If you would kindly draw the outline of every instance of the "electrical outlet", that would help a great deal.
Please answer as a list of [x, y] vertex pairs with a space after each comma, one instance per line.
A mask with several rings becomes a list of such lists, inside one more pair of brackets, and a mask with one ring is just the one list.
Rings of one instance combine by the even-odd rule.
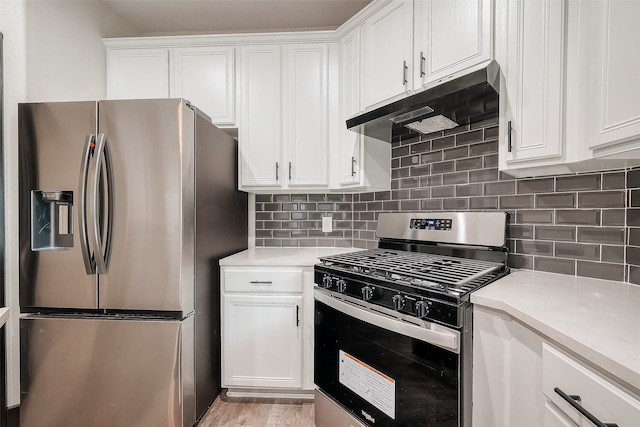
[[332, 232], [332, 217], [326, 216], [328, 217], [322, 217], [322, 231], [325, 232]]

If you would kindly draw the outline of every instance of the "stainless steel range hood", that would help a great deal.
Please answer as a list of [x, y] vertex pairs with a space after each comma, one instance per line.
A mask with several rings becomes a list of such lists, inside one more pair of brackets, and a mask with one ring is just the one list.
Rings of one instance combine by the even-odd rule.
[[498, 110], [499, 66], [494, 60], [489, 64], [449, 80], [435, 82], [419, 92], [389, 104], [365, 112], [346, 121], [347, 128], [373, 138], [389, 142], [422, 134], [426, 134], [448, 129], [482, 120], [496, 115]]

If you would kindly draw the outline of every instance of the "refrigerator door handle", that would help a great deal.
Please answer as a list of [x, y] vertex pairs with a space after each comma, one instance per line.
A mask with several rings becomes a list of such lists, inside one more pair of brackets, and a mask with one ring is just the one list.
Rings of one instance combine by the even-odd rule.
[[93, 275], [96, 273], [94, 259], [89, 246], [87, 216], [87, 196], [89, 169], [90, 163], [95, 147], [95, 135], [90, 134], [86, 136], [83, 152], [81, 166], [82, 173], [80, 177], [80, 196], [79, 219], [80, 244], [87, 275]]
[[95, 174], [93, 183], [94, 187], [93, 192], [93, 210], [94, 214], [93, 223], [93, 241], [96, 254], [95, 259], [97, 274], [107, 274], [111, 250], [111, 241], [113, 221], [113, 177], [111, 157], [108, 140], [105, 134], [98, 134], [96, 146], [96, 163]]

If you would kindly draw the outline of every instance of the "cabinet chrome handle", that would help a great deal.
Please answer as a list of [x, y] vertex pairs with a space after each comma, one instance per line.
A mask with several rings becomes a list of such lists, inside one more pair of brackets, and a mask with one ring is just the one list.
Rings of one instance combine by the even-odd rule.
[[355, 157], [352, 157], [351, 166], [352, 166], [351, 171], [351, 176], [355, 176], [356, 173], [355, 168], [356, 164], [356, 160]]
[[426, 60], [424, 56], [424, 52], [422, 50], [420, 53], [419, 64], [420, 62], [420, 77], [424, 77], [426, 75], [425, 68], [425, 64]]
[[507, 150], [508, 152], [512, 152], [512, 122], [510, 121], [508, 121], [507, 125], [507, 129], [508, 143]]
[[254, 284], [272, 284], [272, 281], [252, 281], [249, 283]]
[[299, 315], [299, 305], [296, 305], [296, 326], [299, 327], [300, 320]]
[[289, 181], [293, 180], [292, 179], [292, 162], [289, 162], [288, 175], [289, 173]]
[[279, 179], [279, 164], [280, 163], [276, 162], [276, 176], [275, 178], [277, 182]]
[[407, 76], [408, 67], [407, 66], [407, 60], [403, 61], [403, 68], [402, 72], [403, 76], [403, 83], [401, 84], [405, 85], [408, 83]]
[[568, 395], [559, 388], [555, 386], [554, 391], [559, 395], [575, 409], [588, 419], [593, 424], [598, 427], [618, 427], [618, 425], [614, 423], [604, 423], [600, 421], [578, 403], [582, 399], [577, 395]]

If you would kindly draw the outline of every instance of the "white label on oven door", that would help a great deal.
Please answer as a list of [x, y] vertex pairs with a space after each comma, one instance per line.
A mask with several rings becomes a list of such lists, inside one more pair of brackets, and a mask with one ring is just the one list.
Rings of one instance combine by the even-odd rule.
[[339, 354], [340, 361], [339, 366], [339, 382], [373, 405], [391, 418], [395, 420], [395, 380], [387, 376], [340, 349]]

